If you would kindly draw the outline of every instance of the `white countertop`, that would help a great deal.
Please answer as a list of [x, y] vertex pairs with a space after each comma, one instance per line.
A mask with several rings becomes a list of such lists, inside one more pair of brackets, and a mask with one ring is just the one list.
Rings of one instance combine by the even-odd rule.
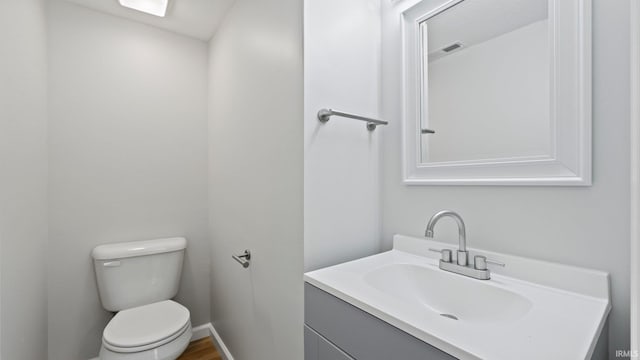
[[394, 250], [307, 273], [304, 277], [305, 281], [363, 310], [451, 355], [461, 359], [521, 360], [560, 359], [590, 359], [611, 307], [609, 296], [608, 273], [469, 248], [472, 254], [480, 254], [508, 265], [504, 268], [495, 269], [490, 280], [460, 279], [460, 275], [442, 271], [456, 281], [478, 282], [518, 294], [530, 301], [531, 305], [516, 320], [502, 321], [466, 321], [462, 318], [458, 321], [453, 321], [425, 308], [425, 304], [410, 298], [402, 298], [377, 289], [366, 278], [368, 274], [394, 264], [404, 264], [438, 270], [438, 253], [429, 253], [428, 248], [455, 248], [449, 244], [429, 240], [396, 235], [394, 239]]

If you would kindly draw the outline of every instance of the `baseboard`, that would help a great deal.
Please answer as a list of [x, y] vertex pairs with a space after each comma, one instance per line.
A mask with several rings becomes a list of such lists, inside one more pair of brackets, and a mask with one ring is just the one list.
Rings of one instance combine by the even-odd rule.
[[[211, 323], [207, 323], [202, 325], [192, 328], [192, 334], [191, 341], [199, 340], [206, 337], [210, 337], [214, 343], [224, 360], [235, 360], [215, 329]], [[97, 357], [89, 360], [99, 360], [99, 358]]]
[[207, 323], [202, 325], [192, 328], [192, 341], [204, 338], [208, 336], [211, 337], [216, 347], [221, 354], [224, 360], [235, 360], [217, 332], [211, 323]]
[[211, 323], [207, 323], [199, 326], [193, 327], [192, 328], [192, 335], [191, 340], [192, 342], [206, 337], [213, 337], [210, 329]]

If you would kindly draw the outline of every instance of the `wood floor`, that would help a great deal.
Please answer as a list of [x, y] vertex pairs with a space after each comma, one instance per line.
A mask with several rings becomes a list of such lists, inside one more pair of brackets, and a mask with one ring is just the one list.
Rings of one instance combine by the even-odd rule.
[[185, 351], [177, 360], [222, 360], [221, 356], [215, 347], [210, 337], [207, 337], [202, 339], [191, 342]]

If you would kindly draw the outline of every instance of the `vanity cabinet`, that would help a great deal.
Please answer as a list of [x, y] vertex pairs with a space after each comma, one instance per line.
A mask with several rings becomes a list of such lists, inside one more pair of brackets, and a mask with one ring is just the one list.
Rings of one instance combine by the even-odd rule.
[[415, 360], [451, 360], [455, 358], [358, 308], [312, 285], [305, 283], [305, 360], [385, 360], [392, 359]]

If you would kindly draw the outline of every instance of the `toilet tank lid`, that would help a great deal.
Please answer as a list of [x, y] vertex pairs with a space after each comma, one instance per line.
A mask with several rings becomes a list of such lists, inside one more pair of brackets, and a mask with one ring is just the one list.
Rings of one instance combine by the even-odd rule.
[[186, 239], [183, 237], [174, 237], [168, 238], [149, 240], [128, 242], [116, 243], [100, 245], [94, 248], [92, 252], [92, 256], [94, 260], [109, 260], [133, 257], [172, 252], [186, 249]]

